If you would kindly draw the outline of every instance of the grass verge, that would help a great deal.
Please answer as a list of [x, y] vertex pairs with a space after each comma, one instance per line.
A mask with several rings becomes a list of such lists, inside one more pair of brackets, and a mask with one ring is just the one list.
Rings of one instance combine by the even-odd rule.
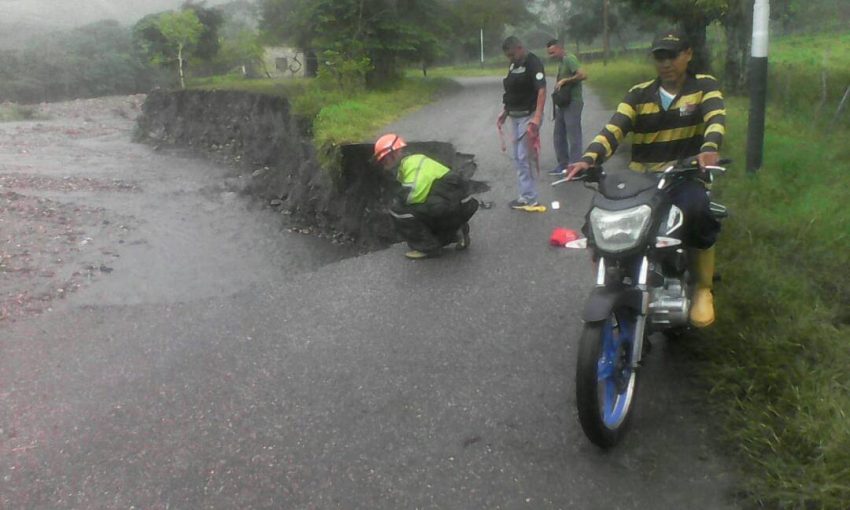
[[47, 118], [38, 112], [35, 107], [19, 105], [15, 103], [2, 103], [0, 106], [0, 122], [9, 122], [31, 120], [37, 120]]
[[266, 79], [248, 80], [233, 76], [209, 78], [192, 82], [192, 88], [228, 90], [242, 90], [250, 92], [285, 96], [289, 98], [297, 115], [311, 120], [313, 139], [324, 168], [332, 168], [338, 153], [337, 148], [344, 144], [371, 141], [380, 128], [432, 101], [435, 94], [452, 89], [456, 84], [450, 80], [438, 77], [417, 77], [409, 76], [400, 80], [391, 88], [350, 93], [313, 86], [310, 79], [288, 79], [278, 80]]
[[[701, 379], [709, 387], [713, 407], [724, 425], [724, 436], [744, 466], [743, 492], [748, 502], [762, 508], [847, 509], [850, 498], [850, 294], [846, 286], [850, 247], [850, 216], [844, 207], [850, 200], [850, 148], [846, 145], [847, 129], [813, 124], [812, 118], [777, 100], [769, 106], [763, 168], [756, 176], [744, 173], [748, 101], [742, 97], [727, 99], [727, 136], [723, 152], [739, 163], [727, 176], [718, 181], [715, 197], [729, 206], [732, 216], [726, 220], [718, 247], [718, 269], [724, 278], [717, 291], [718, 324], [687, 341], [685, 347], [694, 357]], [[625, 61], [604, 66], [589, 64], [590, 84], [613, 107], [631, 85], [653, 77], [649, 62]]]

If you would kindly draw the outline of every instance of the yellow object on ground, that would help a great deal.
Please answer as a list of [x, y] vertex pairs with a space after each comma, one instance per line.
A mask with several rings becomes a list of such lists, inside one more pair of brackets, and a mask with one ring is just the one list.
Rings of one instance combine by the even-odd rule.
[[517, 209], [522, 210], [528, 212], [546, 212], [547, 210], [546, 206], [540, 205], [535, 205], [533, 206], [529, 205], [527, 206], [523, 206]]

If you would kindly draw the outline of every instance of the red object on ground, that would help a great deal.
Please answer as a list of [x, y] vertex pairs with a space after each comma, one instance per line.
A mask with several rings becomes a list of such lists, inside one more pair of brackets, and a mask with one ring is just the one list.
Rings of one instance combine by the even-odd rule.
[[550, 237], [550, 245], [562, 247], [567, 243], [575, 240], [579, 238], [579, 234], [574, 230], [559, 227], [554, 229]]

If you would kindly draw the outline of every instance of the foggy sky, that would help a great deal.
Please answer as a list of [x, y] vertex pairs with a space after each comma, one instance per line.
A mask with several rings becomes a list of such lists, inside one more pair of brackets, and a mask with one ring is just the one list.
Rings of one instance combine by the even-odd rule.
[[[131, 24], [145, 15], [155, 12], [179, 8], [183, 4], [183, 0], [0, 0], [0, 24], [17, 23], [47, 25], [62, 27], [72, 27], [82, 25], [103, 19], [115, 19], [124, 24]], [[207, 0], [207, 7], [223, 4], [228, 0]]]

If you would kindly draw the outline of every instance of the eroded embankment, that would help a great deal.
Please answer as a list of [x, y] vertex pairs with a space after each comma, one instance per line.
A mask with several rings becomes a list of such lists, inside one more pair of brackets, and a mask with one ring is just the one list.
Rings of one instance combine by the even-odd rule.
[[[156, 92], [148, 95], [138, 122], [136, 139], [147, 143], [189, 147], [220, 160], [227, 160], [242, 172], [242, 176], [232, 181], [239, 191], [256, 196], [279, 208], [283, 214], [321, 234], [355, 242], [370, 249], [397, 241], [386, 209], [397, 185], [387, 173], [378, 171], [370, 162], [371, 148], [370, 144], [354, 144], [340, 147], [340, 168], [322, 170], [309, 134], [309, 125], [293, 115], [287, 98], [235, 91], [194, 91]], [[444, 142], [410, 142], [410, 151], [425, 153], [460, 171], [468, 178], [474, 173], [475, 165], [472, 156], [457, 153], [452, 145]]]

